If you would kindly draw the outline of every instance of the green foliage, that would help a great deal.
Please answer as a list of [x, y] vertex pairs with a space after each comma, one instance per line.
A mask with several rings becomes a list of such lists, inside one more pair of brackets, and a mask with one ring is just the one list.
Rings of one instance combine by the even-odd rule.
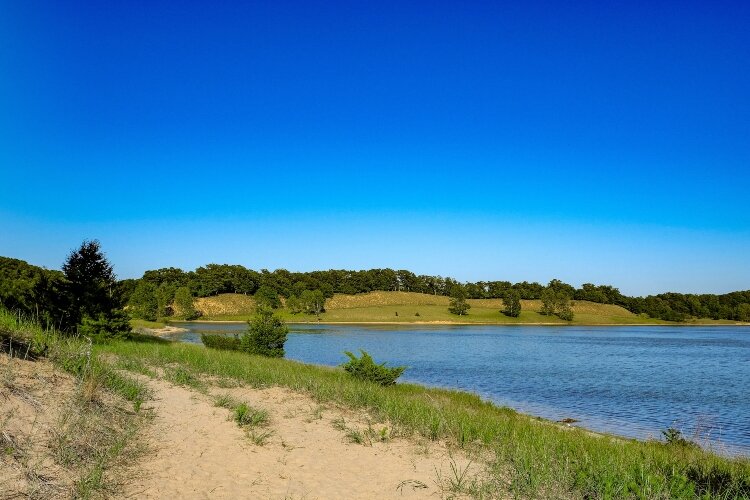
[[736, 317], [737, 321], [746, 322], [750, 322], [750, 304], [742, 303], [737, 306], [737, 310]]
[[[451, 296], [456, 289], [463, 289], [466, 299], [503, 298], [507, 290], [517, 291], [521, 299], [540, 299], [547, 287], [535, 282], [481, 281], [462, 284], [451, 278], [438, 276], [418, 275], [405, 270], [375, 269], [358, 271], [346, 270], [334, 270], [291, 273], [284, 269], [255, 271], [238, 265], [210, 264], [190, 272], [169, 268], [146, 272], [142, 278], [158, 287], [165, 282], [175, 287], [188, 286], [195, 296], [203, 297], [226, 293], [254, 294], [261, 284], [274, 290], [279, 296], [300, 298], [305, 291], [320, 290], [327, 299], [335, 293], [354, 294], [376, 291], [406, 291], [445, 296]], [[554, 291], [566, 294], [570, 299], [622, 306], [635, 314], [645, 313], [652, 317], [672, 321], [682, 321], [692, 317], [743, 321], [740, 317], [748, 317], [750, 304], [750, 290], [719, 295], [666, 293], [647, 297], [626, 297], [614, 286], [585, 283], [578, 289], [559, 280], [551, 280], [550, 285]], [[122, 285], [123, 293], [132, 293], [132, 283]], [[35, 298], [24, 300], [32, 306], [26, 311], [33, 312]], [[0, 260], [0, 283], [2, 280], [2, 260]], [[289, 310], [301, 312], [300, 305]], [[0, 301], [2, 297], [3, 287], [0, 285]]]
[[63, 266], [63, 270], [72, 302], [70, 310], [71, 316], [78, 324], [78, 332], [82, 335], [98, 341], [108, 338], [126, 337], [130, 334], [129, 316], [119, 308], [120, 300], [116, 295], [117, 290], [113, 268], [105, 257], [97, 240], [83, 242], [79, 248], [69, 254]]
[[38, 322], [25, 318], [19, 313], [11, 313], [0, 305], [0, 352], [6, 352], [12, 357], [27, 359], [34, 359], [46, 355], [50, 341], [56, 337], [55, 332], [48, 328], [43, 328]]
[[241, 350], [241, 343], [238, 335], [231, 337], [223, 335], [209, 334], [201, 334], [201, 342], [207, 347], [215, 349], [228, 350]]
[[62, 268], [67, 282], [68, 289], [72, 299], [71, 314], [76, 323], [80, 323], [84, 317], [98, 318], [103, 314], [108, 317], [112, 310], [118, 306], [117, 301], [113, 294], [115, 287], [115, 275], [112, 267], [105, 257], [97, 240], [83, 242], [79, 248], [69, 254]]
[[199, 315], [197, 310], [195, 309], [193, 297], [188, 287], [182, 286], [175, 291], [174, 300], [175, 305], [179, 311], [181, 316], [186, 320], [191, 320], [196, 319]]
[[383, 386], [395, 385], [397, 379], [402, 375], [406, 367], [386, 367], [385, 363], [380, 364], [376, 364], [371, 356], [365, 350], [360, 350], [361, 355], [360, 359], [350, 352], [347, 351], [343, 353], [349, 358], [349, 361], [343, 365], [344, 370], [351, 374], [356, 379], [373, 382]]
[[504, 308], [502, 312], [507, 316], [512, 317], [517, 317], [520, 315], [521, 311], [520, 295], [518, 291], [510, 289], [505, 292], [503, 299]]
[[448, 310], [451, 313], [457, 315], [467, 315], [471, 305], [466, 302], [466, 292], [462, 289], [464, 288], [456, 285], [453, 290]]
[[63, 274], [59, 271], [54, 271], [31, 265], [22, 260], [0, 257], [0, 304], [9, 310], [18, 312], [26, 317], [32, 317], [39, 321], [46, 326], [58, 329], [66, 329], [74, 324], [69, 316], [70, 300], [67, 284]]
[[173, 283], [164, 282], [157, 287], [155, 294], [157, 302], [157, 314], [158, 318], [162, 318], [172, 316], [174, 312], [171, 305], [174, 299], [177, 287]]
[[309, 314], [313, 314], [318, 315], [325, 310], [325, 304], [326, 298], [322, 291], [317, 289], [315, 290], [306, 290], [302, 292], [300, 299], [300, 305], [303, 310]]
[[291, 295], [286, 301], [286, 308], [293, 314], [298, 314], [304, 310], [301, 300], [295, 295]]
[[553, 280], [547, 288], [543, 291], [541, 296], [542, 306], [540, 313], [546, 315], [556, 315], [560, 318], [566, 321], [572, 321], [574, 316], [570, 304], [570, 296], [567, 289], [556, 285], [557, 280]]
[[233, 410], [235, 422], [240, 426], [255, 426], [268, 424], [269, 416], [267, 410], [259, 410], [254, 408], [243, 402], [237, 405]]
[[130, 307], [129, 311], [133, 317], [150, 321], [156, 321], [159, 306], [156, 295], [156, 287], [148, 281], [140, 280], [134, 290], [130, 297], [129, 302]]
[[281, 306], [281, 302], [278, 294], [276, 290], [267, 285], [263, 285], [256, 291], [254, 296], [258, 306], [263, 307], [275, 309]]
[[697, 447], [697, 445], [691, 441], [685, 438], [680, 430], [672, 427], [670, 427], [665, 430], [661, 431], [661, 433], [667, 445], [671, 445], [693, 447]]
[[111, 338], [127, 338], [130, 334], [131, 330], [128, 316], [124, 311], [115, 309], [105, 313], [100, 313], [95, 319], [85, 315], [78, 329], [78, 333], [83, 336], [98, 342], [104, 341]]
[[284, 322], [279, 317], [275, 316], [271, 309], [264, 307], [259, 307], [253, 320], [248, 322], [248, 330], [240, 340], [241, 349], [250, 353], [271, 357], [284, 357], [284, 347], [287, 337], [288, 329]]

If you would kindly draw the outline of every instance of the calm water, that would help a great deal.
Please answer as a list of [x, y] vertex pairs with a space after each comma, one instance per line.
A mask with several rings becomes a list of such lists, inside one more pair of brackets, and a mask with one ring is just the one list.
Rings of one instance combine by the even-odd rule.
[[[290, 333], [286, 346], [287, 358], [325, 365], [339, 365], [347, 359], [341, 352], [365, 349], [379, 362], [409, 367], [400, 380], [471, 391], [499, 404], [553, 420], [576, 418], [581, 426], [595, 430], [640, 438], [659, 437], [661, 429], [673, 426], [722, 453], [750, 455], [750, 329], [741, 327], [616, 327], [416, 326], [290, 325]], [[200, 331], [231, 333], [244, 331], [246, 324], [179, 324], [192, 331], [174, 337], [180, 340], [199, 343]]]

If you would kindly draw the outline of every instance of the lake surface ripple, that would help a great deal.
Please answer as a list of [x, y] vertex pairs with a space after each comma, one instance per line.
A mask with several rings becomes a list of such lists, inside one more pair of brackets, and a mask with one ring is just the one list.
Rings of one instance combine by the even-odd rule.
[[[291, 325], [285, 357], [311, 363], [336, 366], [347, 360], [342, 351], [366, 350], [379, 362], [409, 366], [401, 380], [474, 392], [498, 404], [553, 420], [576, 418], [582, 427], [642, 439], [659, 438], [661, 430], [675, 426], [687, 436], [720, 453], [750, 455], [750, 329], [746, 327], [710, 327], [650, 326], [646, 327], [498, 326], [379, 326], [315, 325]], [[203, 331], [228, 334], [244, 332], [246, 324], [206, 323], [179, 324], [191, 331], [173, 336], [178, 340], [200, 343], [199, 334]]]

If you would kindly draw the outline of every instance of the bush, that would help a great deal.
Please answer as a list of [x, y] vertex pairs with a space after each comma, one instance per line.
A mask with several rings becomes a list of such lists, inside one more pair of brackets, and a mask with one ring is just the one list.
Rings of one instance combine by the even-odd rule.
[[685, 438], [680, 430], [672, 427], [670, 427], [665, 430], [661, 431], [661, 433], [664, 438], [666, 444], [669, 445], [681, 446], [690, 447], [698, 447], [695, 443]]
[[84, 316], [81, 323], [78, 328], [79, 335], [90, 338], [94, 341], [99, 342], [114, 338], [129, 338], [131, 331], [128, 315], [123, 311], [119, 310], [113, 310], [108, 314], [100, 313], [96, 319], [92, 318], [88, 316]]
[[210, 334], [201, 334], [201, 341], [206, 347], [223, 350], [241, 350], [241, 342], [239, 336], [230, 337], [222, 335]]
[[350, 352], [347, 351], [343, 353], [350, 358], [349, 362], [342, 365], [344, 369], [357, 379], [373, 382], [383, 386], [387, 386], [394, 385], [396, 381], [404, 371], [406, 367], [386, 367], [385, 363], [377, 365], [371, 356], [365, 350], [360, 350], [361, 356], [362, 357], [358, 358]]
[[284, 347], [287, 337], [288, 329], [283, 320], [274, 315], [272, 310], [266, 307], [259, 307], [254, 319], [248, 322], [248, 330], [240, 340], [240, 348], [245, 351], [251, 353], [271, 357], [284, 357]]

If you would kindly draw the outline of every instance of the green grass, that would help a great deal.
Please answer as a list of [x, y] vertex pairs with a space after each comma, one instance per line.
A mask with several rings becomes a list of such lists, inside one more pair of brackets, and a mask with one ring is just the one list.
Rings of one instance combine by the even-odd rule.
[[150, 321], [139, 319], [131, 319], [130, 322], [131, 328], [136, 329], [142, 328], [155, 329], [160, 329], [165, 327], [168, 323], [161, 321]]
[[518, 496], [555, 497], [564, 496], [598, 498], [692, 498], [699, 494], [709, 498], [750, 498], [750, 463], [746, 460], [724, 458], [696, 448], [630, 440], [593, 434], [584, 430], [564, 427], [493, 405], [472, 394], [407, 384], [385, 387], [353, 379], [342, 370], [304, 364], [288, 360], [263, 358], [237, 352], [211, 350], [187, 344], [128, 341], [118, 341], [107, 345], [96, 346], [96, 351], [110, 353], [126, 359], [137, 359], [154, 366], [181, 366], [195, 377], [206, 376], [230, 378], [255, 387], [281, 386], [309, 394], [320, 403], [333, 402], [357, 409], [364, 409], [377, 420], [387, 421], [401, 432], [413, 433], [434, 440], [442, 440], [492, 456], [487, 475], [480, 484], [473, 483], [469, 489], [474, 496], [499, 495], [503, 492]]
[[[78, 339], [66, 337], [0, 308], [0, 339], [4, 352], [11, 356], [32, 359], [44, 356], [76, 378], [74, 397], [64, 407], [59, 419], [48, 431], [52, 438], [49, 448], [65, 475], [71, 478], [75, 498], [110, 497], [119, 483], [111, 478], [118, 475], [117, 465], [135, 460], [141, 451], [137, 437], [144, 418], [140, 411], [141, 403], [151, 395], [145, 385], [116, 370], [93, 353], [91, 344]], [[43, 482], [49, 471], [43, 467], [38, 473], [31, 467], [27, 473]], [[125, 401], [132, 403], [134, 412], [122, 407]], [[33, 466], [50, 467], [45, 462]], [[35, 356], [28, 356], [29, 352], [35, 352]]]
[[[363, 322], [386, 323], [426, 323], [511, 324], [569, 324], [578, 325], [651, 324], [685, 324], [664, 321], [634, 314], [619, 306], [580, 301], [573, 301], [574, 320], [568, 323], [555, 316], [540, 315], [541, 302], [537, 300], [522, 300], [522, 311], [520, 317], [512, 318], [499, 313], [503, 306], [500, 299], [471, 299], [467, 301], [472, 306], [467, 315], [457, 316], [448, 312], [449, 297], [406, 292], [379, 292], [355, 295], [337, 295], [327, 301], [326, 311], [319, 316], [301, 313], [295, 314], [284, 308], [277, 309], [277, 314], [287, 322], [314, 323], [320, 322], [339, 323], [358, 323]], [[254, 312], [254, 301], [249, 297], [233, 294], [224, 294], [200, 299], [200, 306], [207, 309], [201, 320], [212, 321], [246, 321], [252, 319]], [[731, 324], [735, 322], [702, 319], [688, 321], [687, 324]]]

